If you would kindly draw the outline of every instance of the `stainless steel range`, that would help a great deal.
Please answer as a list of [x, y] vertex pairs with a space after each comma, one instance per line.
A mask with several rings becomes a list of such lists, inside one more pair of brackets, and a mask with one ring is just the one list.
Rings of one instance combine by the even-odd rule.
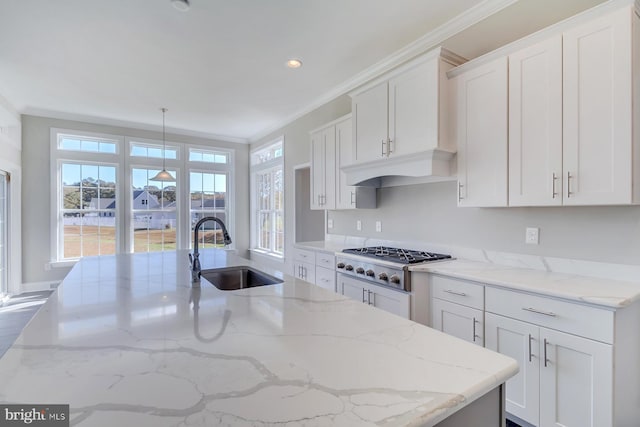
[[450, 255], [380, 246], [351, 249], [345, 249], [337, 257], [336, 271], [341, 274], [350, 275], [362, 280], [408, 292], [411, 288], [410, 274], [408, 267], [412, 265], [440, 260], [451, 259]]

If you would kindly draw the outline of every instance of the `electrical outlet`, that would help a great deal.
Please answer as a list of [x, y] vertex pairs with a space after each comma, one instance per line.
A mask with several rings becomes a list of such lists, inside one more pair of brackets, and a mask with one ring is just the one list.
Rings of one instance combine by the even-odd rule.
[[375, 226], [376, 224], [376, 232], [381, 232], [381, 221], [376, 221]]
[[361, 220], [357, 220], [356, 223], [356, 229], [357, 231], [361, 231], [362, 229], [362, 224]]
[[333, 221], [332, 219], [328, 219], [327, 225], [329, 229], [332, 229], [333, 227]]
[[539, 244], [539, 228], [535, 227], [527, 227], [526, 230], [526, 236], [525, 240], [526, 244], [530, 244], [537, 245]]

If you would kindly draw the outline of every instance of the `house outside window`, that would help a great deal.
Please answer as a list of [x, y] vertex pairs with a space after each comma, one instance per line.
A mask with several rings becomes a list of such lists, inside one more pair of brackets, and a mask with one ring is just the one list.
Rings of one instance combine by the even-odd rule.
[[[230, 196], [233, 188], [233, 150], [167, 142], [165, 150], [161, 141], [51, 128], [52, 211], [52, 238], [51, 251], [52, 265], [65, 265], [85, 256], [173, 250], [190, 248], [193, 224], [203, 215], [220, 216], [233, 236], [233, 201]], [[216, 227], [211, 226], [210, 233], [204, 233], [204, 246], [222, 246]], [[176, 182], [161, 182], [151, 180], [162, 168], [166, 161], [166, 169], [176, 178]]]
[[284, 172], [283, 139], [281, 138], [251, 152], [251, 170], [252, 214], [251, 218], [252, 240], [252, 249], [258, 252], [281, 258], [284, 256]]

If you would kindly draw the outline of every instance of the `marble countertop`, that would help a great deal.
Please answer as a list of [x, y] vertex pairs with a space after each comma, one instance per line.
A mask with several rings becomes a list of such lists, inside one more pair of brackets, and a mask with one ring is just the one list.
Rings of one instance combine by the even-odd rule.
[[495, 264], [461, 260], [435, 262], [410, 267], [410, 271], [421, 271], [435, 273], [515, 290], [531, 292], [611, 308], [622, 308], [640, 299], [640, 281], [634, 282], [608, 279], [522, 268], [502, 266]]
[[[518, 369], [514, 360], [272, 270], [260, 269], [284, 279], [283, 284], [223, 292], [203, 280], [201, 288], [191, 288], [186, 251], [87, 258], [77, 264], [0, 361], [0, 401], [20, 403], [70, 404], [72, 426], [194, 426], [227, 425], [252, 426], [277, 424], [350, 426], [383, 424], [432, 426], [510, 378]], [[200, 257], [203, 268], [254, 264], [221, 250], [203, 250]]]
[[329, 241], [307, 241], [303, 242], [298, 242], [293, 245], [296, 248], [320, 251], [328, 253], [336, 253], [341, 251], [346, 248], [353, 247], [346, 245]]

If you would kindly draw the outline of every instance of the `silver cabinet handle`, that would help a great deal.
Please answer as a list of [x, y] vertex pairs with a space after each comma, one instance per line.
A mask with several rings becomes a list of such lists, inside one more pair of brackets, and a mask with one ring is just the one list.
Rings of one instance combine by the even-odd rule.
[[385, 142], [383, 139], [381, 142], [381, 157], [384, 157], [385, 155]]
[[362, 301], [363, 303], [367, 302], [365, 300], [365, 293], [366, 289], [364, 288], [361, 290], [363, 291], [362, 296]]
[[464, 185], [459, 182], [458, 183], [458, 202], [459, 202], [464, 198], [461, 195], [461, 190]]
[[350, 194], [350, 199], [351, 205], [354, 205], [355, 203], [354, 199], [355, 193], [356, 192], [351, 191]]
[[475, 317], [473, 319], [473, 342], [477, 341], [476, 340], [476, 337], [478, 337], [476, 333], [476, 325], [477, 321]]
[[446, 290], [444, 290], [444, 292], [455, 295], [460, 296], [466, 297], [468, 295], [465, 293], [456, 291], [448, 289]]
[[544, 340], [544, 367], [547, 367], [549, 360], [547, 356], [547, 348], [548, 342], [546, 338]]
[[[375, 307], [375, 293], [368, 291], [368, 304], [370, 305], [374, 305]], [[371, 295], [372, 296], [373, 294], [374, 298], [372, 299]]]
[[532, 362], [532, 337], [530, 333], [528, 336], [528, 356], [529, 362]]
[[552, 173], [552, 199], [556, 199], [555, 198], [558, 194], [556, 191], [556, 182], [558, 178], [555, 173]]
[[573, 194], [571, 190], [571, 179], [572, 177], [570, 171], [568, 171], [567, 174], [567, 198], [571, 197], [571, 194]]
[[555, 313], [538, 310], [534, 308], [530, 307], [523, 307], [522, 310], [532, 312], [534, 313], [552, 317], [556, 317], [557, 316]]
[[389, 137], [387, 140], [387, 156], [388, 158], [390, 154], [393, 153], [393, 150], [391, 150], [391, 145], [392, 141]]

